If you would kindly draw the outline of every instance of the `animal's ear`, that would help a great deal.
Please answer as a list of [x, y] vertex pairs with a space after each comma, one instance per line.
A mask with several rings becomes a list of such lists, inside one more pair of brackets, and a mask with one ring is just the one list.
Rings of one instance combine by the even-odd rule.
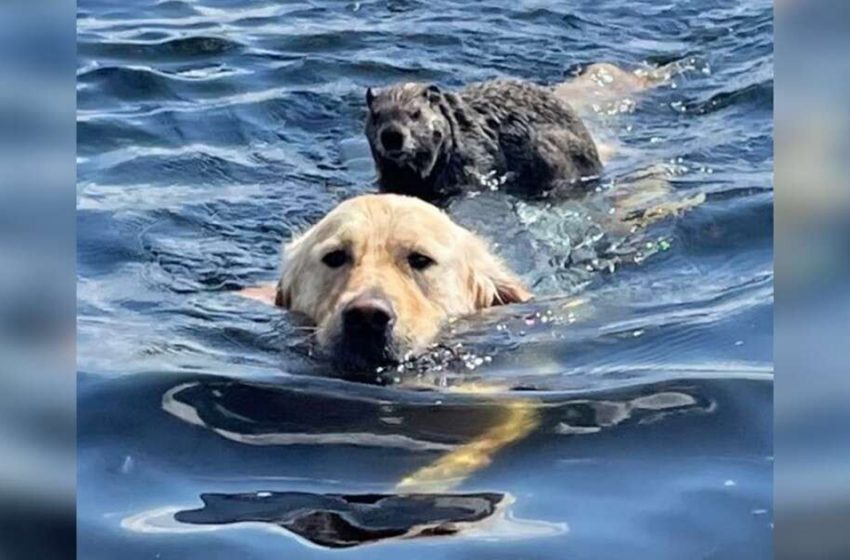
[[282, 254], [280, 272], [280, 278], [276, 286], [274, 304], [279, 307], [289, 309], [292, 304], [294, 285], [296, 280], [303, 265], [304, 249], [306, 239], [311, 230], [296, 237], [284, 246], [282, 250]]
[[481, 308], [518, 303], [525, 303], [533, 298], [533, 294], [529, 292], [522, 282], [510, 272], [498, 270], [496, 274], [489, 275], [486, 280], [488, 284], [478, 301], [479, 308]]
[[439, 102], [442, 97], [442, 92], [440, 88], [435, 84], [431, 84], [423, 90], [423, 96], [431, 102]]
[[284, 308], [288, 308], [290, 304], [291, 296], [291, 292], [288, 288], [284, 288], [282, 279], [276, 284], [275, 294], [274, 305], [278, 307]]
[[527, 302], [533, 298], [533, 294], [528, 290], [522, 282], [499, 258], [489, 252], [481, 241], [477, 240], [472, 247], [473, 255], [470, 261], [472, 267], [471, 276], [472, 292], [476, 309], [481, 309], [493, 306]]
[[375, 95], [371, 87], [369, 87], [366, 91], [366, 102], [369, 109], [371, 110], [373, 105]]

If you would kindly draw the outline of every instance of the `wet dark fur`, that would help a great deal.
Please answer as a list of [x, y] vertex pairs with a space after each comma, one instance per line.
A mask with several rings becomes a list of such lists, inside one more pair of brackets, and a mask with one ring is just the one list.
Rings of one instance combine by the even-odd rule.
[[[377, 168], [381, 190], [415, 196], [434, 202], [463, 191], [500, 188], [529, 197], [536, 197], [569, 194], [593, 181], [600, 174], [601, 164], [594, 141], [573, 109], [550, 88], [520, 81], [499, 80], [472, 84], [455, 93], [442, 91], [438, 87], [421, 84], [400, 84], [375, 92], [367, 91], [369, 111], [366, 132]], [[381, 146], [381, 133], [391, 127], [405, 135], [405, 145], [394, 158]], [[503, 185], [496, 183], [502, 176], [508, 176]]]

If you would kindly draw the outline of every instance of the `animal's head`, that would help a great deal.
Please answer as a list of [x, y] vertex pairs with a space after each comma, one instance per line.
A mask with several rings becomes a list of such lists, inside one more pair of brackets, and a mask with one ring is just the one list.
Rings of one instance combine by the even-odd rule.
[[277, 304], [307, 317], [315, 324], [318, 347], [342, 367], [362, 370], [401, 360], [404, 356], [422, 351], [434, 341], [444, 323], [449, 319], [495, 305], [527, 301], [532, 296], [510, 270], [472, 233], [456, 224], [437, 208], [416, 198], [389, 194], [360, 196], [342, 203], [306, 232], [285, 246], [281, 276], [277, 289]]
[[[452, 124], [449, 119], [446, 97], [437, 86], [417, 83], [406, 83], [375, 91], [368, 89], [366, 95], [369, 114], [366, 125], [366, 132], [379, 172], [397, 175], [419, 181], [425, 181], [439, 171], [439, 167], [445, 163], [445, 155], [452, 147]], [[403, 189], [406, 185], [400, 182], [396, 187]]]

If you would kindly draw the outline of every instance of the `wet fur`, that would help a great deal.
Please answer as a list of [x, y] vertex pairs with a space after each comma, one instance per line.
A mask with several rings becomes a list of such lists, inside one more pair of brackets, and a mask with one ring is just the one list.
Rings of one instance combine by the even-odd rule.
[[[365, 195], [343, 202], [318, 223], [285, 246], [275, 301], [277, 305], [305, 316], [316, 326], [315, 337], [319, 348], [337, 362], [358, 367], [376, 361], [398, 361], [407, 354], [421, 351], [434, 341], [446, 320], [491, 306], [526, 301], [532, 295], [505, 265], [489, 251], [485, 242], [469, 231], [455, 224], [444, 212], [416, 198], [394, 195]], [[356, 348], [349, 347], [342, 336], [342, 311], [347, 303], [362, 294], [376, 292], [389, 300], [397, 317], [390, 343], [380, 356], [358, 356]], [[330, 268], [322, 260], [326, 253], [343, 248], [350, 254], [350, 263], [338, 268]], [[406, 259], [411, 252], [427, 253], [436, 263], [424, 270], [412, 270]]]
[[[377, 169], [380, 190], [412, 195], [434, 202], [465, 190], [487, 188], [506, 175], [505, 189], [530, 197], [566, 194], [582, 188], [600, 174], [601, 164], [595, 143], [581, 120], [568, 103], [551, 88], [520, 81], [498, 80], [472, 84], [457, 92], [446, 92], [436, 86], [414, 83], [401, 84], [367, 94], [368, 115], [366, 132]], [[389, 155], [380, 142], [381, 133], [388, 126], [396, 127], [404, 132], [406, 158], [402, 161]]]

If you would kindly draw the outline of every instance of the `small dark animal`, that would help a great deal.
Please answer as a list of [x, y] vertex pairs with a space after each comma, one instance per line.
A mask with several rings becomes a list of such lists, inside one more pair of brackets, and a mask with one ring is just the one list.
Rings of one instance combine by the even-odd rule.
[[443, 91], [438, 86], [415, 83], [400, 84], [377, 91], [367, 90], [366, 99], [369, 110], [366, 132], [377, 168], [381, 190], [414, 196], [434, 202], [464, 191], [503, 187], [509, 191], [529, 197], [541, 197], [571, 193], [597, 178], [601, 170], [601, 164], [595, 143], [585, 126], [570, 105], [551, 88], [519, 81], [497, 80], [472, 84], [455, 93]]

